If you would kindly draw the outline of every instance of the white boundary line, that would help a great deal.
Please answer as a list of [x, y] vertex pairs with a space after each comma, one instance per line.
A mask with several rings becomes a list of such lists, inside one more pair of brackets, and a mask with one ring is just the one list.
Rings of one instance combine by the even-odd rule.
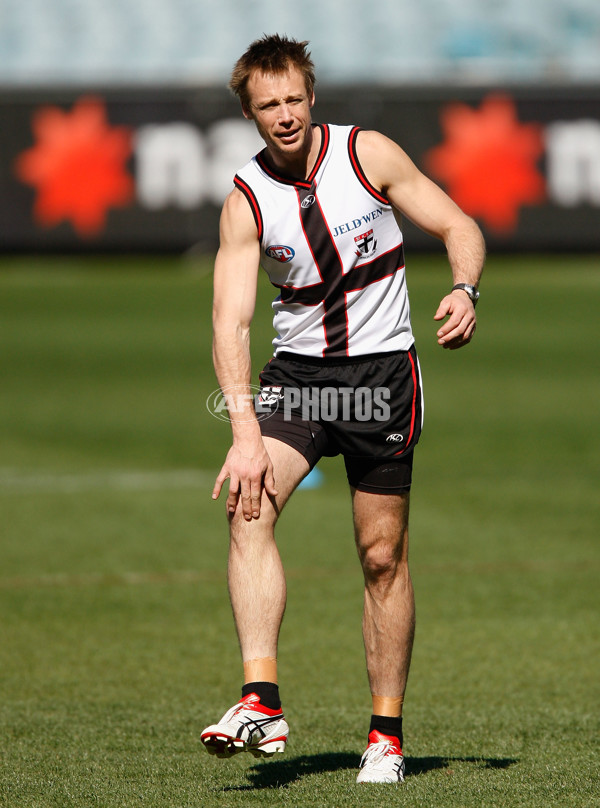
[[71, 473], [30, 473], [5, 468], [0, 470], [0, 495], [40, 493], [68, 494], [96, 490], [139, 491], [212, 487], [218, 471], [179, 469], [156, 471], [145, 471], [139, 470], [127, 471], [113, 470]]

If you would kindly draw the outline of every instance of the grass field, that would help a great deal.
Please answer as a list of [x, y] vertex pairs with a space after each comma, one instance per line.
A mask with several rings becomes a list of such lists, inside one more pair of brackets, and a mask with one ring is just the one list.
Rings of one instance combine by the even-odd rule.
[[[404, 718], [408, 777], [403, 787], [355, 786], [356, 769], [365, 744], [370, 706], [360, 633], [361, 577], [353, 546], [348, 494], [340, 461], [322, 462], [323, 487], [296, 493], [280, 523], [279, 542], [288, 574], [289, 600], [280, 647], [281, 691], [292, 734], [284, 757], [262, 763], [246, 756], [224, 763], [200, 750], [199, 731], [239, 698], [240, 662], [225, 584], [226, 538], [223, 503], [210, 501], [212, 482], [228, 446], [229, 427], [208, 415], [204, 401], [216, 386], [210, 362], [210, 264], [168, 259], [2, 259], [0, 265], [0, 805], [12, 808], [252, 806], [401, 806], [581, 808], [598, 805], [600, 551], [598, 318], [600, 257], [504, 257], [490, 259], [483, 284], [476, 341], [462, 352], [445, 352], [436, 345], [433, 312], [449, 281], [441, 258], [412, 258], [408, 278], [426, 393], [425, 428], [417, 456], [410, 532], [419, 624]], [[271, 290], [261, 283], [253, 348], [256, 372], [269, 355]]]

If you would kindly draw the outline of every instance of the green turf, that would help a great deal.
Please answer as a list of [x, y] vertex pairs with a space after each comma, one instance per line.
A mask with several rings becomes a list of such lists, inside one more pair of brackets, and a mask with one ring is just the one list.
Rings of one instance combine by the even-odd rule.
[[[465, 351], [445, 352], [436, 345], [432, 314], [449, 281], [442, 259], [419, 257], [408, 261], [414, 324], [425, 382], [426, 425], [417, 456], [412, 508], [412, 565], [418, 604], [418, 631], [405, 711], [407, 782], [401, 787], [355, 785], [356, 767], [364, 747], [370, 707], [360, 636], [361, 578], [353, 547], [348, 494], [340, 461], [323, 461], [324, 487], [296, 493], [280, 523], [280, 545], [288, 573], [289, 601], [279, 649], [281, 688], [292, 734], [285, 756], [272, 761], [215, 760], [200, 749], [198, 734], [239, 696], [240, 664], [225, 586], [226, 535], [223, 504], [210, 501], [211, 483], [228, 446], [228, 427], [207, 414], [204, 400], [216, 386], [210, 363], [210, 265], [201, 261], [122, 259], [2, 259], [0, 267], [0, 803], [11, 808], [169, 806], [442, 806], [450, 808], [513, 806], [581, 808], [598, 804], [599, 605], [598, 318], [600, 258], [504, 257], [490, 259], [483, 284], [477, 338]], [[269, 353], [271, 290], [261, 282], [253, 348], [256, 372]]]

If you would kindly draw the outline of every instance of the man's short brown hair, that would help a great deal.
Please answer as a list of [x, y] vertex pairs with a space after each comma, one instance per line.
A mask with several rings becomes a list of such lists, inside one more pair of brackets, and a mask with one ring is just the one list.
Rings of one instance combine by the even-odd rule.
[[315, 81], [314, 64], [310, 58], [311, 54], [307, 51], [308, 41], [299, 42], [293, 39], [276, 34], [266, 35], [254, 41], [236, 63], [232, 72], [229, 87], [240, 100], [244, 108], [249, 108], [249, 96], [247, 90], [247, 84], [251, 74], [256, 70], [266, 74], [281, 74], [286, 72], [292, 67], [299, 69], [304, 76], [307, 93], [310, 99], [313, 92]]

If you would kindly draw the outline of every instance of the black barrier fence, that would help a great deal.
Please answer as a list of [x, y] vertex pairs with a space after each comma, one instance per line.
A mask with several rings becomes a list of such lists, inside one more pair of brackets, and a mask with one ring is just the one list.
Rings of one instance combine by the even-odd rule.
[[[0, 249], [4, 251], [213, 251], [217, 245], [219, 212], [236, 170], [263, 146], [252, 124], [242, 118], [237, 102], [222, 88], [71, 89], [6, 91], [0, 93]], [[399, 143], [421, 169], [439, 184], [482, 226], [490, 250], [566, 250], [591, 251], [600, 249], [600, 86], [548, 88], [403, 88], [367, 86], [318, 87], [314, 120], [378, 129]], [[407, 223], [404, 232], [408, 250], [436, 250], [436, 241]]]

